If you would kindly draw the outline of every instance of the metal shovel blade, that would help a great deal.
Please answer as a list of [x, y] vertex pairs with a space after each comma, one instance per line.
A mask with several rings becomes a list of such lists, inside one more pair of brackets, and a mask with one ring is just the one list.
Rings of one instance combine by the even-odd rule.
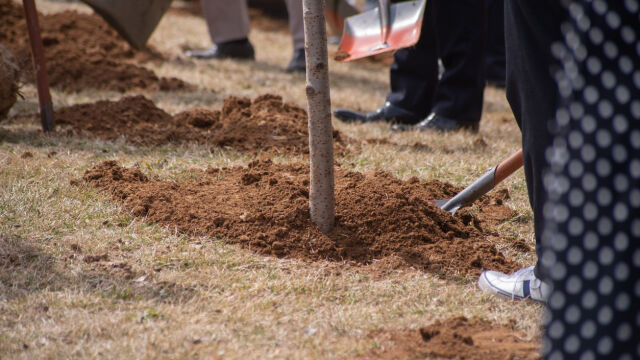
[[339, 46], [339, 53], [344, 55], [339, 57], [339, 61], [349, 61], [385, 52], [412, 46], [419, 40], [421, 27], [427, 0], [413, 0], [392, 4], [386, 8], [383, 6], [346, 18], [341, 42]]
[[450, 212], [453, 216], [458, 209], [464, 206], [472, 204], [476, 200], [494, 188], [498, 184], [517, 170], [523, 166], [523, 154], [521, 149], [496, 166], [490, 169], [470, 185], [450, 199], [438, 200], [434, 201], [435, 205], [444, 210]]
[[90, 6], [130, 44], [137, 49], [144, 49], [149, 38], [157, 26], [159, 22], [170, 6], [172, 0], [81, 0], [85, 3]]

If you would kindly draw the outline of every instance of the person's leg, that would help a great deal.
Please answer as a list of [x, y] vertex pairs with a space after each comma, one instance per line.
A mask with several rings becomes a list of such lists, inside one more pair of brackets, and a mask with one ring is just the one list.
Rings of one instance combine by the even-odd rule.
[[435, 34], [435, 19], [441, 15], [434, 10], [438, 9], [433, 5], [437, 2], [449, 0], [432, 0], [427, 2], [419, 41], [414, 47], [397, 50], [394, 56], [394, 60], [390, 70], [390, 82], [391, 90], [386, 99], [389, 103], [406, 110], [421, 118], [425, 117], [430, 113], [438, 77], [438, 55]]
[[[533, 2], [526, 0], [507, 0], [505, 8], [507, 71], [507, 97], [522, 133], [525, 175], [531, 204], [534, 216], [534, 229], [536, 236], [536, 248], [539, 248], [544, 220], [543, 208], [546, 198], [543, 182], [546, 166], [546, 150], [550, 145], [552, 140], [548, 135], [548, 128], [544, 125], [551, 121], [555, 115], [558, 92], [552, 74], [552, 67], [560, 65], [551, 57], [550, 50], [553, 43], [561, 40], [560, 25], [565, 13], [560, 3], [555, 0], [542, 0], [542, 2]], [[536, 269], [536, 274], [541, 278], [546, 277]]]
[[286, 69], [287, 72], [293, 72], [298, 71], [302, 72], [306, 70], [305, 54], [304, 49], [305, 42], [304, 33], [304, 26], [302, 8], [302, 0], [286, 0], [286, 3], [288, 14], [289, 27], [293, 46], [293, 55]]
[[254, 50], [248, 39], [249, 29], [250, 31], [249, 23], [248, 10], [246, 0], [229, 1], [219, 0], [202, 0], [201, 4], [204, 16], [206, 20], [213, 45], [211, 48], [201, 51], [190, 51], [186, 52], [187, 56], [198, 58], [225, 58], [227, 57], [245, 59], [254, 59]]
[[[533, 211], [537, 255], [541, 257], [541, 249], [544, 220], [544, 205], [547, 200], [547, 194], [543, 184], [548, 166], [546, 157], [547, 151], [552, 142], [547, 126], [555, 116], [558, 99], [557, 87], [551, 71], [560, 65], [550, 55], [552, 44], [561, 40], [560, 26], [565, 13], [560, 3], [555, 0], [542, 0], [534, 2], [527, 0], [507, 0], [505, 6], [506, 62], [506, 95], [522, 134], [524, 167], [530, 203]], [[481, 289], [515, 298], [531, 296], [535, 300], [544, 301], [549, 291], [548, 276], [541, 271], [540, 260], [535, 267], [527, 268], [526, 274], [519, 272], [511, 276], [490, 271], [483, 272], [478, 283]], [[535, 284], [539, 291], [533, 296], [530, 284]], [[539, 281], [545, 280], [546, 284]]]
[[218, 0], [202, 0], [201, 2], [203, 13], [207, 23], [212, 43], [217, 44], [237, 40], [247, 39], [250, 29], [248, 10], [246, 0], [236, 0], [232, 1]]
[[450, 119], [462, 124], [478, 124], [481, 116], [485, 81], [484, 74], [485, 18], [485, 0], [460, 0], [456, 1], [434, 0], [435, 28], [438, 53], [444, 66], [444, 72], [438, 83], [431, 112]]
[[293, 48], [294, 50], [299, 49], [304, 49], [305, 42], [304, 35], [304, 28], [302, 8], [302, 0], [286, 0], [286, 3], [288, 14], [289, 27], [292, 40]]
[[[484, 49], [485, 23], [485, 0], [461, 0], [457, 1], [439, 0], [431, 0], [433, 12], [433, 25], [436, 49], [424, 49], [438, 55], [442, 62], [444, 70], [435, 87], [433, 83], [423, 83], [421, 90], [431, 92], [433, 97], [428, 117], [413, 126], [397, 125], [393, 126], [392, 130], [448, 131], [463, 128], [467, 128], [473, 131], [477, 131], [481, 116], [485, 81]], [[431, 63], [424, 68], [431, 70]], [[412, 87], [408, 91], [416, 91]]]
[[433, 2], [446, 0], [431, 0], [427, 2], [419, 40], [414, 47], [397, 50], [394, 55], [394, 61], [390, 69], [390, 84], [391, 90], [386, 97], [386, 101], [381, 107], [370, 113], [363, 113], [346, 109], [336, 109], [333, 116], [345, 122], [373, 122], [380, 121], [396, 123], [403, 125], [415, 124], [425, 117], [430, 111], [438, 76], [438, 61], [433, 24], [434, 23]]
[[486, 76], [486, 82], [491, 85], [501, 87], [505, 87], [506, 71], [505, 42], [504, 19], [504, 0], [487, 0], [487, 22], [486, 27], [487, 31], [486, 42], [485, 70]]

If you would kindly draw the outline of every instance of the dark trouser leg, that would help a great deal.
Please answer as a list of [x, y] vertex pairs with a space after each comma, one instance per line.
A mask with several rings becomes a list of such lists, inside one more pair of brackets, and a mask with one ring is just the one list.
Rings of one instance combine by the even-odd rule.
[[485, 18], [485, 0], [435, 0], [434, 2], [435, 25], [438, 53], [443, 63], [445, 71], [438, 83], [431, 111], [437, 114], [466, 124], [479, 122], [481, 117], [485, 79], [484, 74]]
[[[534, 215], [534, 226], [536, 237], [536, 250], [540, 256], [539, 248], [544, 223], [543, 206], [546, 200], [546, 193], [543, 187], [544, 172], [546, 168], [545, 151], [551, 144], [551, 137], [546, 126], [554, 117], [558, 98], [557, 87], [551, 75], [550, 64], [557, 63], [553, 61], [550, 55], [551, 43], [561, 40], [560, 23], [564, 14], [559, 1], [553, 0], [532, 1], [528, 0], [507, 0], [505, 8], [507, 71], [507, 97], [522, 133], [525, 173], [530, 201]], [[536, 265], [536, 275], [542, 279], [546, 276], [540, 272], [540, 267]]]
[[[484, 0], [451, 1], [447, 0], [430, 0], [427, 4], [420, 40], [413, 48], [398, 50], [394, 56], [390, 77], [391, 91], [387, 98], [393, 104], [415, 113], [420, 116], [425, 116], [432, 112], [465, 123], [477, 123], [481, 117], [484, 83], [484, 41], [485, 11]], [[438, 58], [442, 59], [445, 71], [439, 82], [437, 78], [438, 69], [437, 62]]]
[[387, 100], [393, 104], [414, 113], [420, 117], [426, 117], [431, 110], [438, 74], [438, 56], [434, 28], [434, 8], [433, 3], [440, 0], [429, 0], [427, 4], [419, 41], [414, 47], [398, 50], [394, 55], [394, 62], [391, 66], [390, 75], [391, 92], [387, 95]]
[[505, 43], [504, 20], [504, 0], [487, 0], [487, 19], [486, 50], [485, 65], [487, 82], [497, 85], [502, 85], [505, 83], [506, 73]]

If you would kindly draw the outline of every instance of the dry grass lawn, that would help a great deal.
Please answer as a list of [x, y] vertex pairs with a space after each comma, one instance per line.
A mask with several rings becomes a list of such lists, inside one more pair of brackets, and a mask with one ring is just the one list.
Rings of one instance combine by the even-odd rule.
[[[419, 328], [436, 320], [458, 315], [477, 316], [501, 324], [511, 321], [531, 339], [539, 335], [538, 321], [543, 307], [531, 303], [506, 301], [481, 293], [473, 281], [446, 281], [421, 271], [401, 270], [377, 278], [361, 267], [340, 263], [316, 263], [260, 256], [228, 245], [221, 239], [187, 237], [169, 229], [142, 222], [125, 212], [106, 195], [85, 186], [70, 186], [70, 180], [81, 177], [84, 171], [104, 160], [113, 158], [126, 166], [139, 163], [144, 171], [164, 179], [179, 179], [188, 168], [247, 164], [252, 158], [246, 154], [201, 146], [136, 147], [122, 140], [108, 142], [58, 133], [44, 136], [35, 117], [20, 117], [0, 124], [0, 358], [226, 358], [353, 358], [386, 345], [366, 336], [374, 330]], [[250, 37], [257, 50], [257, 61], [191, 61], [181, 56], [181, 48], [210, 46], [205, 23], [201, 18], [171, 13], [162, 20], [150, 43], [171, 59], [161, 64], [146, 64], [160, 75], [178, 77], [198, 86], [197, 90], [181, 93], [144, 93], [171, 114], [194, 107], [218, 108], [227, 95], [255, 96], [272, 92], [305, 107], [304, 75], [283, 73], [292, 49], [287, 33], [268, 33], [254, 28]], [[520, 135], [502, 90], [487, 88], [485, 95], [485, 110], [479, 134], [463, 132], [448, 134], [395, 134], [385, 125], [348, 125], [335, 120], [334, 127], [356, 139], [388, 138], [392, 144], [365, 143], [361, 152], [336, 159], [342, 166], [360, 171], [383, 169], [403, 178], [438, 179], [465, 186], [520, 147]], [[330, 63], [332, 106], [371, 110], [381, 104], [388, 89], [388, 69], [373, 65]], [[511, 193], [508, 203], [519, 215], [499, 228], [504, 238], [496, 246], [526, 267], [535, 261], [535, 253], [524, 254], [509, 247], [514, 239], [522, 239], [533, 247], [532, 219], [522, 169], [499, 186]], [[54, 107], [121, 97], [118, 93], [88, 90], [76, 94], [53, 91]], [[23, 87], [24, 99], [14, 107], [11, 114], [33, 114], [38, 111], [35, 86]], [[77, 4], [37, 1], [40, 11], [49, 12], [70, 8], [87, 9]], [[301, 156], [278, 161], [304, 161]]]

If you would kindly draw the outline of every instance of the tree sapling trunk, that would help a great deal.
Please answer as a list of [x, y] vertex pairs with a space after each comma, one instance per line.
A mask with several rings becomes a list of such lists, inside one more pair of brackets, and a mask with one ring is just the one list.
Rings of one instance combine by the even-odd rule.
[[329, 86], [327, 40], [324, 10], [324, 0], [303, 0], [305, 43], [306, 67], [306, 92], [308, 105], [310, 160], [310, 211], [311, 219], [324, 234], [328, 233], [334, 228], [335, 218], [334, 173], [333, 164], [333, 133], [331, 121], [331, 110]]

